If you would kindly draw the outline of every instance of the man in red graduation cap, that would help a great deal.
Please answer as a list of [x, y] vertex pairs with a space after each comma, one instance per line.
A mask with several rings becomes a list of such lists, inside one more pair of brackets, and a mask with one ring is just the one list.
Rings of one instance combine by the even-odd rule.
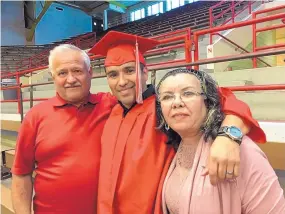
[[[101, 140], [102, 150], [101, 156], [97, 210], [99, 214], [113, 213], [117, 214], [154, 213], [161, 213], [161, 182], [164, 177], [167, 167], [174, 155], [174, 151], [166, 144], [166, 137], [156, 127], [155, 90], [153, 85], [147, 85], [147, 68], [143, 54], [157, 45], [158, 41], [120, 32], [110, 31], [91, 49], [90, 53], [106, 56], [105, 64], [108, 83], [112, 92], [117, 98], [119, 102], [113, 109], [111, 114], [105, 125]], [[237, 99], [229, 90], [223, 89], [221, 93], [223, 104], [223, 110], [227, 115], [222, 126], [234, 125], [257, 142], [265, 142], [265, 136], [258, 124], [251, 116], [248, 106]], [[239, 144], [226, 137], [217, 137], [211, 148], [211, 154], [209, 158], [209, 173], [213, 184], [217, 183], [218, 178], [224, 179], [227, 171], [234, 171], [236, 176], [238, 175], [239, 159]]]

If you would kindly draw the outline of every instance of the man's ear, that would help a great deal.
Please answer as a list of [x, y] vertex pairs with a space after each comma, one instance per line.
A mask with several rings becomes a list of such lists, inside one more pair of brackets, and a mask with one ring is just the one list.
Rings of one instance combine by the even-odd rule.
[[92, 78], [93, 74], [93, 70], [91, 66], [90, 67], [88, 71], [88, 72], [91, 76]]
[[144, 66], [142, 74], [145, 81], [146, 83], [148, 79], [148, 69], [145, 67]]

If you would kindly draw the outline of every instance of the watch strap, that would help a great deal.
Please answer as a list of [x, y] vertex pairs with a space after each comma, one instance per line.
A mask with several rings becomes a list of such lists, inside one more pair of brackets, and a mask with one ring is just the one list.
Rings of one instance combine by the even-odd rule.
[[233, 137], [233, 135], [232, 137], [228, 131], [229, 126], [228, 128], [228, 126], [223, 126], [222, 128], [221, 126], [218, 132], [218, 136], [224, 136], [229, 138], [234, 141], [240, 145], [242, 141], [242, 137], [241, 139]]

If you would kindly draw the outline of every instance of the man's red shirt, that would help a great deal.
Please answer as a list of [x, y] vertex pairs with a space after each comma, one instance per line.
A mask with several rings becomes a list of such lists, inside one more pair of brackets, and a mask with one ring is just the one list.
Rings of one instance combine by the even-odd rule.
[[35, 213], [88, 214], [92, 214], [96, 213], [96, 207], [98, 183], [99, 164], [101, 153], [101, 147], [100, 140], [103, 128], [112, 108], [116, 102], [115, 98], [108, 94], [101, 93], [99, 94], [90, 94], [88, 102], [78, 108], [72, 105], [68, 104], [58, 96], [41, 103], [30, 110], [25, 117], [20, 130], [18, 137], [14, 164], [12, 170], [12, 174], [21, 175], [32, 173], [34, 169], [36, 173], [34, 184], [35, 195], [34, 200], [34, 207]]

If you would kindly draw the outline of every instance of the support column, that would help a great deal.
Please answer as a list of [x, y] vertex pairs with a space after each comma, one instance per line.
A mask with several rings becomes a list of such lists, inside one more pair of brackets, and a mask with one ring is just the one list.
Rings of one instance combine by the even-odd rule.
[[53, 2], [54, 1], [45, 1], [44, 6], [40, 13], [32, 25], [30, 31], [29, 29], [26, 37], [27, 42], [28, 41], [32, 41], [33, 38], [35, 33], [36, 28], [38, 24], [41, 20], [44, 15], [47, 11]]
[[108, 29], [108, 9], [105, 9], [104, 12], [103, 23], [104, 27], [104, 31]]
[[164, 13], [167, 12], [167, 1], [163, 1], [163, 11]]

